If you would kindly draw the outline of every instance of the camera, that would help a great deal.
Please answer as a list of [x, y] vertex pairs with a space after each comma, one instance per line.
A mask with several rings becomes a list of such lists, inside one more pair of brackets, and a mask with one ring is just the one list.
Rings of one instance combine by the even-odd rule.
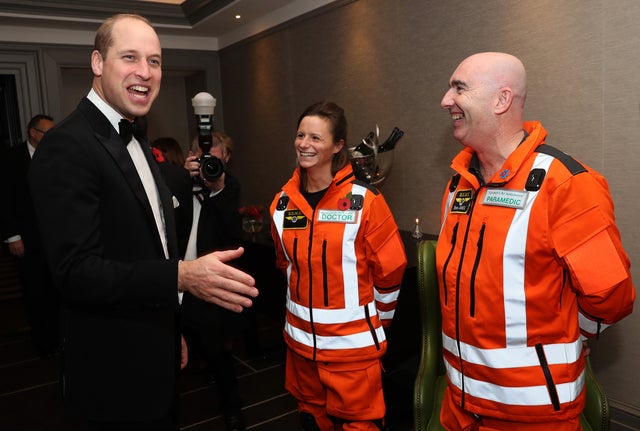
[[198, 133], [198, 143], [203, 155], [197, 160], [200, 164], [203, 179], [209, 181], [216, 181], [224, 172], [224, 162], [220, 159], [209, 154], [209, 152], [213, 145], [212, 137], [213, 127], [213, 116], [216, 100], [209, 93], [201, 92], [196, 95], [192, 100], [192, 104], [196, 118]]
[[224, 172], [224, 162], [220, 159], [207, 153], [203, 153], [203, 155], [197, 160], [200, 164], [203, 178], [208, 181], [214, 181], [218, 179]]

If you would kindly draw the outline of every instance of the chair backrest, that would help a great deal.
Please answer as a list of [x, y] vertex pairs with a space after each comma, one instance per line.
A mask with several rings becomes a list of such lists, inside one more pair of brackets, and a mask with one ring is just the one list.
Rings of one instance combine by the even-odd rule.
[[590, 429], [594, 431], [609, 431], [611, 418], [608, 398], [604, 390], [597, 380], [591, 366], [590, 358], [588, 355], [585, 359], [585, 375], [586, 397], [586, 404], [580, 419], [583, 427], [583, 431], [588, 431]]
[[[422, 336], [419, 366], [414, 387], [414, 431], [431, 431], [444, 429], [439, 423], [439, 413], [446, 381], [442, 350], [441, 315], [437, 274], [435, 262], [435, 251], [437, 242], [433, 240], [423, 240], [418, 245], [417, 262], [417, 277], [419, 306]], [[610, 414], [608, 398], [602, 387], [597, 380], [591, 367], [590, 358], [586, 357], [585, 365], [586, 405], [580, 419], [584, 431], [610, 431]]]
[[[435, 254], [436, 240], [423, 240], [418, 244], [417, 265], [418, 294], [422, 335], [421, 340], [421, 353], [418, 372], [414, 388], [414, 430], [419, 431], [433, 429], [435, 423], [439, 424], [439, 415], [440, 405], [438, 401], [437, 381], [444, 376], [445, 372], [442, 354], [441, 321], [441, 316], [437, 278], [435, 263]], [[429, 428], [429, 423], [433, 416], [434, 424]]]

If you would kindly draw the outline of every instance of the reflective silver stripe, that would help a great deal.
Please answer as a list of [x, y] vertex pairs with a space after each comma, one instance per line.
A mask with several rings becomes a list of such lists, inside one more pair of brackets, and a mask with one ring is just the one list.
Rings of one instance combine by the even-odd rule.
[[[506, 345], [515, 347], [527, 345], [527, 319], [525, 285], [525, 259], [528, 227], [532, 208], [537, 196], [537, 192], [529, 192], [525, 207], [521, 210], [516, 210], [505, 240], [503, 255], [503, 295], [505, 315], [505, 325]], [[548, 171], [549, 166], [553, 160], [552, 156], [538, 153], [531, 169], [540, 168]]]
[[[456, 342], [453, 338], [446, 336], [443, 332], [443, 348], [450, 352], [457, 357], [461, 357], [464, 361], [485, 366], [494, 369], [504, 369], [534, 366], [540, 366], [540, 362], [535, 347], [529, 347], [525, 346], [487, 349], [478, 348], [466, 343], [460, 342], [461, 353], [458, 353], [458, 346]], [[580, 357], [582, 350], [582, 342], [578, 338], [575, 342], [551, 344], [543, 346], [548, 365], [565, 364], [570, 364], [576, 362]]]
[[[322, 350], [336, 350], [371, 347], [375, 345], [374, 339], [370, 331], [366, 331], [359, 333], [346, 335], [326, 336], [315, 335], [316, 342], [315, 347]], [[313, 334], [304, 331], [291, 325], [287, 321], [285, 328], [286, 333], [296, 341], [311, 348], [314, 348], [314, 338]], [[383, 327], [376, 328], [376, 335], [379, 342], [385, 341], [385, 335]]]
[[[578, 313], [579, 321], [579, 326], [581, 329], [589, 334], [596, 335], [598, 332], [598, 322], [590, 319], [581, 312]], [[610, 326], [613, 326], [608, 324], [600, 323], [600, 333], [606, 329]]]
[[[292, 263], [291, 259], [287, 253], [284, 245], [283, 236], [284, 211], [275, 210], [272, 216], [272, 220], [275, 227], [277, 231], [280, 244], [280, 248], [284, 256], [289, 263], [286, 271], [287, 275], [286, 277], [288, 282], [290, 280], [292, 267]], [[285, 196], [285, 192], [281, 192], [280, 197]]]
[[[551, 401], [549, 395], [548, 388], [544, 385], [520, 387], [511, 387], [501, 386], [473, 379], [465, 375], [464, 380], [464, 386], [465, 392], [475, 397], [509, 405], [534, 406], [550, 405]], [[566, 383], [559, 384], [555, 386], [557, 391], [560, 403], [566, 403], [575, 401], [581, 392], [584, 385], [584, 371], [575, 381]], [[462, 376], [460, 372], [445, 361], [448, 376], [451, 383], [461, 390], [462, 390], [461, 380]]]
[[[314, 323], [323, 324], [336, 324], [361, 320], [366, 318], [364, 306], [355, 306], [357, 307], [342, 309], [329, 309], [313, 308], [312, 310]], [[310, 311], [308, 307], [295, 303], [288, 296], [287, 309], [290, 313], [307, 322], [310, 322]], [[376, 315], [377, 311], [375, 305], [375, 300], [366, 305], [369, 311], [370, 316]]]
[[[348, 223], [344, 225], [344, 232], [342, 240], [342, 263], [343, 291], [344, 299], [346, 308], [358, 307], [360, 302], [359, 291], [359, 284], [357, 268], [358, 263], [357, 260], [355, 246], [356, 237], [360, 228], [362, 220], [362, 211], [358, 211], [357, 219], [357, 223]], [[367, 192], [366, 188], [356, 184], [352, 184], [351, 193], [364, 196]]]
[[382, 293], [376, 289], [374, 291], [374, 297], [376, 301], [387, 304], [391, 303], [398, 300], [400, 291], [400, 289], [395, 290], [387, 293]]
[[453, 192], [449, 192], [446, 202], [444, 210], [444, 212], [442, 215], [442, 223], [440, 229], [440, 235], [442, 234], [442, 230], [444, 227], [446, 223], [447, 216], [449, 213], [453, 200], [455, 192], [455, 189]]
[[378, 315], [381, 320], [389, 320], [393, 319], [395, 312], [395, 308], [394, 310], [386, 311], [382, 311], [378, 310]]

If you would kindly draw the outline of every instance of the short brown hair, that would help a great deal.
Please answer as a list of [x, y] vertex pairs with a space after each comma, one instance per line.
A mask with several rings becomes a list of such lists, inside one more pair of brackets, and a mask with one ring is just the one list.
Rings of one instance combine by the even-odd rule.
[[134, 14], [116, 14], [106, 19], [98, 29], [95, 36], [94, 43], [94, 49], [99, 52], [103, 59], [105, 59], [109, 48], [113, 45], [113, 39], [112, 34], [115, 23], [120, 20], [126, 18], [137, 19], [147, 24], [153, 28], [151, 22], [146, 18], [140, 15]]

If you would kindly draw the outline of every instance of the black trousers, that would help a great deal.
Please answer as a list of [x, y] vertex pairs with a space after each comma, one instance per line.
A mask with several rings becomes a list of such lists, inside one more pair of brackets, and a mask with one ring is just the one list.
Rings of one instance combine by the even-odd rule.
[[189, 295], [185, 294], [182, 305], [181, 322], [182, 331], [190, 351], [196, 350], [207, 363], [209, 371], [215, 379], [218, 396], [222, 410], [225, 415], [234, 415], [239, 413], [242, 406], [242, 401], [239, 396], [239, 390], [233, 360], [232, 353], [225, 344], [225, 326], [224, 311], [218, 306], [204, 301]]

